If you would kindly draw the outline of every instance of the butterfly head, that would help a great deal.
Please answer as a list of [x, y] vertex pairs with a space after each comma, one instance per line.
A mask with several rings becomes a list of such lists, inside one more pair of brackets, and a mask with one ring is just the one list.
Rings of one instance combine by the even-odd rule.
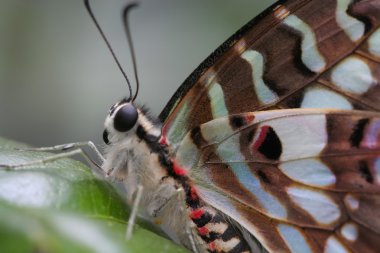
[[134, 105], [130, 100], [124, 99], [119, 102], [113, 105], [110, 109], [107, 117], [105, 123], [105, 129], [103, 133], [103, 139], [106, 144], [109, 144], [113, 142], [117, 141], [117, 139], [125, 137], [131, 130], [135, 127], [139, 117], [139, 111], [136, 105]]
[[159, 142], [161, 135], [161, 128], [159, 123], [155, 119], [148, 115], [148, 112], [144, 108], [137, 105], [130, 99], [123, 99], [111, 107], [105, 121], [105, 128], [103, 134], [103, 139], [106, 144], [104, 157], [105, 159], [102, 165], [102, 169], [107, 172], [107, 176], [113, 179], [120, 180], [129, 182], [127, 192], [132, 195], [127, 198], [131, 198], [136, 189], [136, 183], [140, 177], [136, 175], [147, 173], [151, 170], [152, 161], [157, 162], [157, 159], [151, 159], [153, 148], [156, 152], [160, 146]]
[[111, 107], [105, 121], [105, 128], [103, 134], [103, 140], [107, 145], [116, 143], [122, 141], [131, 136], [143, 132], [152, 137], [159, 138], [161, 134], [161, 131], [157, 120], [153, 119], [144, 108], [142, 108], [133, 103], [130, 99], [123, 99]]

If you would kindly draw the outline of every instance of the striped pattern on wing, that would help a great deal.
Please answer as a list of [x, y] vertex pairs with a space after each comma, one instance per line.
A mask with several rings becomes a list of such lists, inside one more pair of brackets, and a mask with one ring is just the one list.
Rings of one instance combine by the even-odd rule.
[[377, 252], [380, 247], [380, 114], [360, 111], [345, 111], [321, 109], [290, 109], [247, 113], [218, 118], [194, 128], [182, 141], [177, 151], [176, 160], [186, 169], [196, 188], [199, 195], [204, 201], [230, 217], [256, 237], [269, 252]]
[[276, 4], [251, 21], [212, 54], [185, 82], [173, 97], [160, 116], [164, 124], [163, 131], [170, 143], [176, 147], [186, 133], [194, 127], [216, 118], [238, 113], [272, 109], [295, 108], [332, 108], [380, 111], [380, 13], [380, 1], [376, 0], [288, 0], [281, 4]]

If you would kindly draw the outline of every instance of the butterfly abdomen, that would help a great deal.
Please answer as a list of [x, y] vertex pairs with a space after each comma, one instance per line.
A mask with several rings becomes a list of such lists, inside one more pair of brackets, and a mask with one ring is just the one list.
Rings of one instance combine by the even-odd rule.
[[208, 205], [199, 198], [194, 187], [191, 187], [190, 193], [187, 202], [189, 217], [195, 226], [195, 227], [200, 239], [209, 252], [224, 252], [228, 253], [239, 252], [250, 252], [249, 246], [240, 230], [231, 223], [224, 215], [214, 208]]
[[[214, 208], [206, 204], [198, 195], [196, 190], [187, 174], [187, 170], [179, 165], [178, 162], [167, 153], [169, 149], [168, 144], [161, 141], [160, 142], [162, 149], [162, 160], [161, 165], [165, 166], [168, 176], [177, 181], [177, 184], [181, 186], [184, 192], [185, 198], [183, 203], [186, 207], [186, 219], [189, 219], [191, 228], [193, 230], [192, 235], [194, 236], [196, 247], [199, 251], [205, 249], [210, 252], [224, 252], [228, 253], [249, 252], [249, 247], [241, 233], [233, 224], [229, 223], [221, 213]], [[189, 246], [191, 242], [181, 242], [188, 246]], [[185, 238], [185, 240], [190, 240], [190, 238]], [[161, 139], [165, 138], [163, 135]]]

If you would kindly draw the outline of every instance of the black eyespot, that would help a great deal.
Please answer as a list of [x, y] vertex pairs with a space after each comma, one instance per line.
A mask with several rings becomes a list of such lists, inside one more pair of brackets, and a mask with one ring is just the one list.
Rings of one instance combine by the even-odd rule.
[[104, 130], [103, 135], [103, 141], [106, 142], [104, 143], [108, 145], [110, 143], [108, 138], [108, 134], [107, 130]]
[[136, 109], [133, 104], [129, 103], [127, 103], [121, 107], [117, 112], [114, 118], [114, 127], [117, 131], [124, 132], [125, 132], [131, 129], [135, 124], [137, 120], [138, 116], [137, 110]]

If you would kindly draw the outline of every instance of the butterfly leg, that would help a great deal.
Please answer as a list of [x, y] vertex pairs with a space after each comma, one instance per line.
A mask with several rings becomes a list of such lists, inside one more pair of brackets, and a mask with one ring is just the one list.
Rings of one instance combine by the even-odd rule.
[[85, 146], [89, 146], [97, 155], [99, 160], [104, 161], [104, 159], [100, 152], [92, 142], [79, 142], [77, 143], [72, 143], [59, 145], [51, 147], [32, 148], [28, 148], [18, 149], [16, 150], [23, 151], [61, 151], [61, 153], [53, 154], [45, 158], [28, 162], [16, 164], [0, 164], [0, 168], [7, 170], [17, 170], [36, 165], [44, 165], [47, 163], [55, 161], [64, 158], [70, 157], [78, 154], [83, 156], [89, 164], [93, 170], [101, 175], [105, 176], [106, 172], [102, 169], [100, 165], [93, 160], [87, 152], [81, 148]]
[[28, 148], [24, 148], [20, 149], [16, 148], [16, 150], [25, 151], [64, 151], [76, 149], [85, 147], [89, 147], [96, 155], [99, 160], [103, 163], [105, 159], [102, 154], [96, 146], [92, 141], [89, 141], [85, 142], [78, 142], [63, 144], [53, 146], [49, 147]]
[[133, 227], [137, 216], [138, 208], [140, 204], [141, 199], [143, 190], [143, 186], [142, 185], [138, 185], [137, 188], [136, 196], [133, 202], [132, 211], [129, 217], [128, 222], [126, 233], [126, 238], [127, 240], [131, 239], [133, 230]]

